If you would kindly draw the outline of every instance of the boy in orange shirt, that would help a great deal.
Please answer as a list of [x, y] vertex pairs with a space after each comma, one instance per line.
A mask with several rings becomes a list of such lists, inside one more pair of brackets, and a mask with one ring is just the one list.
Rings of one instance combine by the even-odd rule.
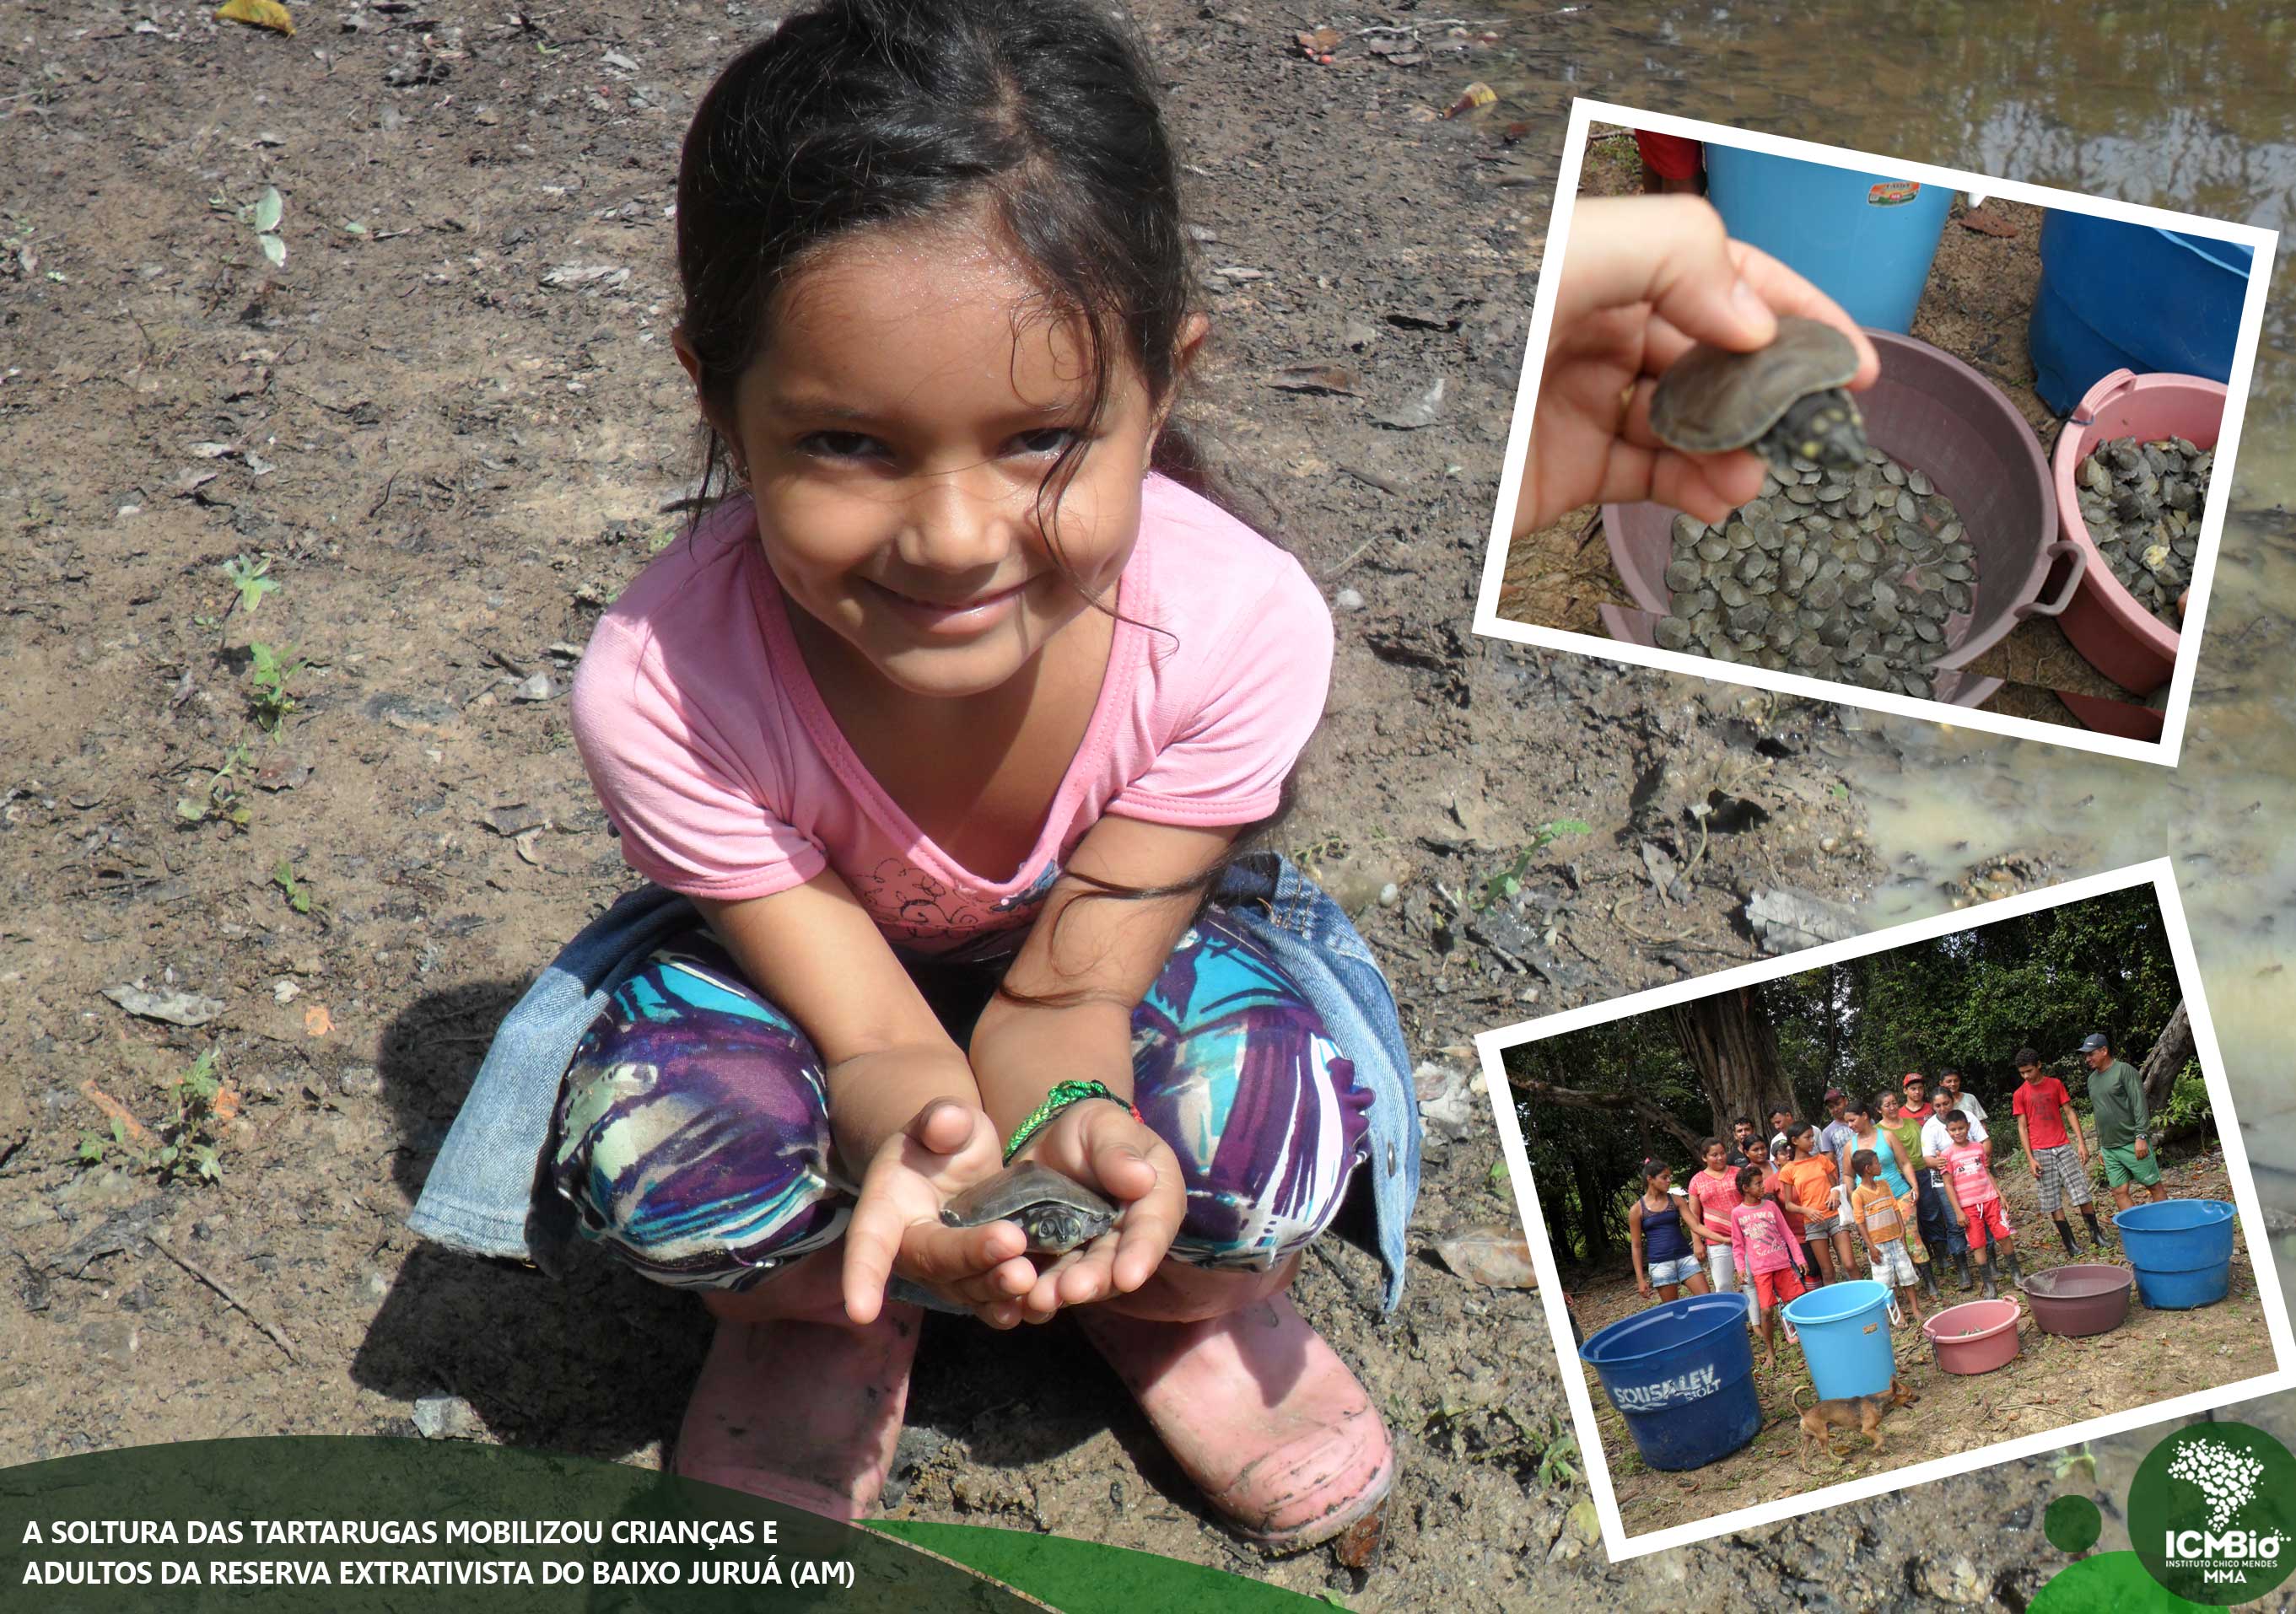
[[1915, 1198], [1911, 1190], [1900, 1197], [1881, 1178], [1878, 1156], [1873, 1149], [1858, 1149], [1850, 1157], [1857, 1184], [1851, 1191], [1852, 1220], [1866, 1249], [1873, 1280], [1898, 1291], [1906, 1320], [1916, 1327], [1923, 1319], [1915, 1296], [1918, 1277], [1906, 1243]]

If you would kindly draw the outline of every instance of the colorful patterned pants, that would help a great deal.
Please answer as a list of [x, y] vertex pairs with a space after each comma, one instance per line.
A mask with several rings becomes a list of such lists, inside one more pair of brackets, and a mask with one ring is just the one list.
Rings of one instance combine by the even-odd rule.
[[[839, 1160], [831, 1134], [822, 1061], [801, 1029], [751, 987], [707, 931], [693, 931], [662, 947], [618, 990], [576, 1051], [559, 1100], [550, 1167], [554, 1188], [576, 1208], [581, 1230], [660, 1282], [696, 1289], [745, 1289], [781, 1263], [838, 1241], [849, 1220], [861, 1163]], [[1193, 1266], [1266, 1270], [1307, 1246], [1337, 1215], [1350, 1173], [1364, 1156], [1371, 1098], [1308, 1004], [1273, 963], [1214, 908], [1184, 936], [1132, 1020], [1136, 1103], [1149, 1127], [1176, 1151], [1187, 1204], [1171, 1256]], [[928, 990], [947, 1021], [950, 995]]]

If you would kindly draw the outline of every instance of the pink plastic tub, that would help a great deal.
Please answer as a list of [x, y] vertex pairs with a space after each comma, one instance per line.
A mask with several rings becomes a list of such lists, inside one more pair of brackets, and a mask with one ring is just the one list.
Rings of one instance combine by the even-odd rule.
[[1938, 1365], [1945, 1372], [1964, 1374], [1983, 1373], [2001, 1367], [2018, 1356], [2021, 1308], [2015, 1301], [2007, 1299], [1979, 1299], [1948, 1307], [1924, 1319], [1921, 1327], [1935, 1349]]
[[[2057, 615], [2074, 598], [2091, 550], [2059, 534], [2058, 496], [2032, 430], [2005, 397], [1970, 366], [1927, 343], [1884, 331], [1867, 330], [1881, 358], [1881, 378], [1857, 398], [1871, 442], [1908, 468], [1923, 471], [1960, 513], [1974, 547], [1978, 581], [1971, 611], [1948, 619], [1945, 653], [1933, 664], [1936, 700], [1964, 706], [1979, 705], [1999, 687], [1999, 681], [1957, 674], [2030, 615]], [[1620, 633], [1636, 613], [1603, 609], [1603, 619], [1614, 635], [1642, 643], [1669, 604], [1662, 573], [1671, 559], [1673, 509], [1655, 503], [1603, 507], [1605, 534], [1616, 569], [1636, 605], [1652, 616], [1637, 632]], [[2058, 561], [2067, 561], [2061, 581], [2049, 585]], [[1728, 676], [1729, 664], [1718, 664], [1718, 676]]]
[[2180, 635], [2137, 602], [2122, 586], [2097, 550], [2080, 516], [2074, 477], [2082, 461], [2101, 442], [2127, 436], [2147, 441], [2177, 435], [2206, 450], [2216, 446], [2227, 393], [2226, 385], [2198, 376], [2163, 373], [2138, 375], [2122, 368], [2102, 377], [2080, 401], [2061, 433], [2053, 456], [2057, 518], [2066, 540], [2076, 545], [2088, 561], [2084, 583], [2060, 619], [2064, 632], [2082, 655], [2107, 676], [2136, 695], [2148, 695], [2171, 676]]

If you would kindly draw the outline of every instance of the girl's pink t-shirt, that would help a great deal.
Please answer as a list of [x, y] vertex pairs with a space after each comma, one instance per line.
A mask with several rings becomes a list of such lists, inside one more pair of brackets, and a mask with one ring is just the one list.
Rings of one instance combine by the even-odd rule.
[[1767, 1199], [1751, 1208], [1740, 1201], [1730, 1212], [1734, 1259], [1741, 1273], [1767, 1273], [1799, 1266], [1793, 1249], [1798, 1241], [1788, 1226], [1784, 1214], [1775, 1201]]
[[1687, 1187], [1699, 1205], [1699, 1218], [1707, 1227], [1718, 1233], [1727, 1228], [1731, 1208], [1742, 1201], [1736, 1181], [1736, 1167], [1729, 1168], [1719, 1177], [1702, 1167], [1692, 1174]]
[[727, 903], [771, 895], [834, 867], [891, 942], [924, 954], [990, 955], [1015, 947], [1075, 845], [1103, 814], [1198, 828], [1245, 824], [1267, 816], [1324, 709], [1334, 649], [1331, 618], [1320, 593], [1295, 560], [1202, 497], [1154, 475], [1144, 486], [1139, 537], [1121, 575], [1111, 654], [1093, 716], [1029, 854], [1017, 869], [981, 873], [963, 867], [932, 843], [865, 770], [821, 699], [793, 639], [786, 602], [760, 547], [749, 500], [722, 504], [647, 566], [598, 622], [573, 684], [570, 725], [583, 762], [631, 868], [674, 891]]

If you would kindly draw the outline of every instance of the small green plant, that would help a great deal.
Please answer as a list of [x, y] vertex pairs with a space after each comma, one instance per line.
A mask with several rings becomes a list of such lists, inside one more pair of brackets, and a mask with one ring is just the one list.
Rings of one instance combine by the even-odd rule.
[[1479, 913], [1503, 902], [1510, 902], [1521, 892], [1522, 880], [1538, 854], [1554, 842], [1567, 836], [1583, 835], [1591, 832], [1591, 826], [1578, 819], [1551, 820], [1537, 827], [1532, 842], [1520, 852], [1512, 864], [1467, 893], [1467, 905]]
[[2196, 1061], [2190, 1061], [2176, 1078], [2167, 1103], [2152, 1117], [2152, 1130], [2158, 1136], [2183, 1133], [2210, 1118], [2212, 1109], [2205, 1082]]
[[297, 879], [290, 858], [282, 856], [271, 873], [271, 882], [282, 889], [291, 907], [297, 913], [308, 914], [312, 912], [312, 899], [308, 885]]
[[242, 553], [220, 567], [237, 591], [236, 607], [244, 615], [253, 615], [265, 594], [278, 590], [282, 585], [267, 576], [271, 561], [267, 554], [253, 560]]
[[101, 1166], [114, 1156], [136, 1170], [156, 1172], [165, 1182], [187, 1174], [209, 1182], [219, 1181], [221, 1174], [217, 1144], [212, 1130], [217, 1119], [213, 1104], [223, 1086], [215, 1074], [216, 1052], [209, 1048], [169, 1085], [174, 1116], [160, 1128], [153, 1144], [140, 1145], [131, 1135], [125, 1119], [114, 1115], [108, 1134], [86, 1131], [81, 1134], [78, 1157], [84, 1164]]
[[1575, 1434], [1563, 1430], [1551, 1439], [1541, 1454], [1538, 1472], [1540, 1484], [1551, 1486], [1558, 1483], [1577, 1484], [1581, 1476], [1575, 1461], [1579, 1452]]
[[1493, 1161], [1487, 1176], [1487, 1189], [1494, 1194], [1505, 1198], [1509, 1193], [1510, 1171], [1506, 1161], [1503, 1156]]
[[251, 642], [249, 647], [253, 661], [250, 675], [252, 685], [251, 706], [257, 720], [267, 733], [276, 733], [286, 717], [297, 709], [298, 701], [288, 687], [291, 680], [309, 665], [306, 660], [295, 660], [292, 647], [280, 651], [261, 642]]
[[250, 802], [242, 787], [245, 769], [250, 760], [247, 746], [234, 745], [199, 793], [180, 798], [175, 806], [178, 819], [188, 823], [198, 823], [212, 818], [231, 823], [236, 829], [244, 830], [251, 818]]

